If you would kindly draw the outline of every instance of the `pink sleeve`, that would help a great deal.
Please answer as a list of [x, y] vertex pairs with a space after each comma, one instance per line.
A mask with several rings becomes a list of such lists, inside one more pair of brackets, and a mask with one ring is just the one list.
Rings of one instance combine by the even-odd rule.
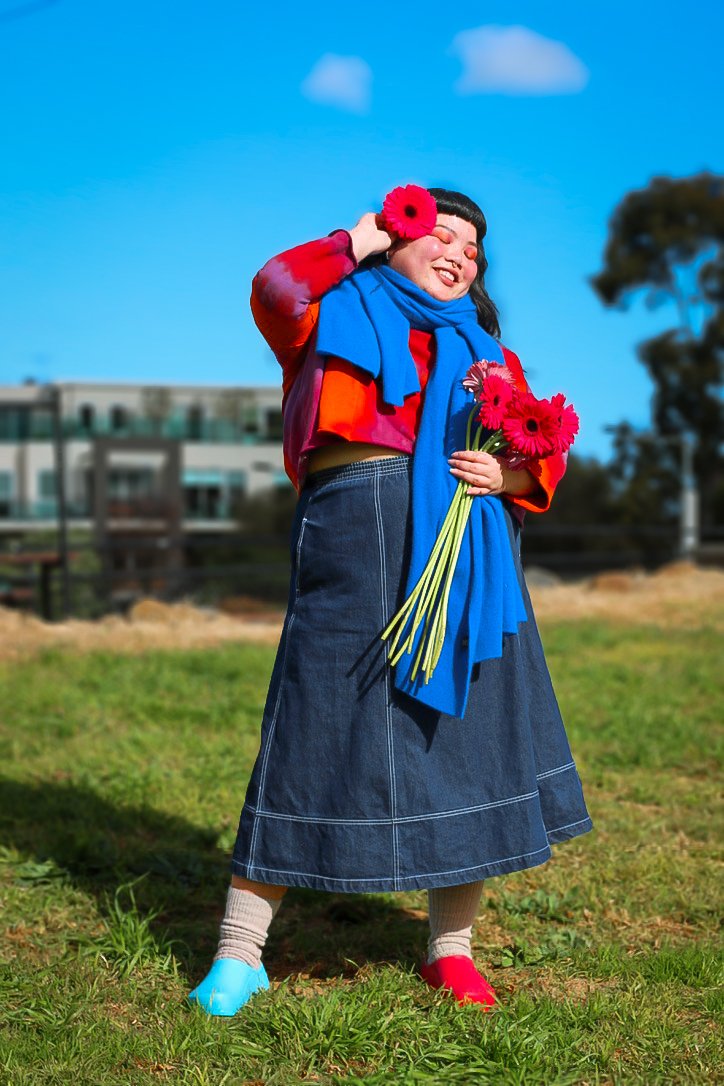
[[297, 373], [307, 343], [317, 320], [320, 298], [357, 267], [349, 232], [338, 229], [327, 237], [297, 246], [269, 260], [254, 278], [252, 286], [251, 309], [257, 326], [283, 368], [283, 389], [286, 394]]

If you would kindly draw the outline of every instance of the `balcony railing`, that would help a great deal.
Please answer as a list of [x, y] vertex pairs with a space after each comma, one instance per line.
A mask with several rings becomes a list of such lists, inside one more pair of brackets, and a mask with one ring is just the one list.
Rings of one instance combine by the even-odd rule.
[[[122, 425], [112, 426], [109, 418], [100, 418], [88, 427], [75, 418], [65, 418], [62, 422], [63, 435], [68, 440], [89, 441], [96, 437], [166, 438], [186, 442], [256, 445], [263, 443], [281, 443], [282, 435], [281, 423], [253, 429], [248, 425], [218, 419], [196, 420], [174, 417], [159, 421], [140, 417], [131, 417]], [[51, 418], [43, 415], [21, 417], [12, 412], [0, 413], [0, 442], [37, 441], [50, 441], [54, 437]]]
[[[24, 502], [0, 500], [0, 527], [3, 523], [12, 522], [30, 523], [56, 520], [58, 515], [57, 503], [52, 500], [43, 500], [31, 502]], [[184, 521], [206, 521], [215, 522], [235, 519], [236, 502], [230, 498], [221, 498], [213, 502], [184, 508], [181, 516]], [[135, 519], [152, 517], [154, 510], [138, 502], [110, 501], [109, 519]], [[69, 521], [80, 520], [87, 521], [93, 519], [94, 511], [85, 503], [66, 503], [66, 514]], [[161, 509], [159, 515], [165, 516], [165, 510]]]
[[[55, 520], [58, 515], [57, 501], [53, 499], [42, 499], [37, 501], [23, 502], [15, 500], [0, 500], [0, 524], [4, 521], [32, 521]], [[89, 519], [92, 515], [90, 509], [83, 503], [66, 503], [66, 514], [71, 519]]]

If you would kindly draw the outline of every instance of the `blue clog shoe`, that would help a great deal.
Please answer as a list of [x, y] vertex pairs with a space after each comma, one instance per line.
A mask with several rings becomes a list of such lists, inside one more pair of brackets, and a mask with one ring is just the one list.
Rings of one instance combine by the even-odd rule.
[[215, 961], [206, 977], [188, 996], [190, 1002], [198, 1004], [209, 1014], [215, 1016], [234, 1016], [256, 991], [269, 988], [269, 981], [264, 967], [261, 963], [257, 969], [236, 959], [223, 958]]

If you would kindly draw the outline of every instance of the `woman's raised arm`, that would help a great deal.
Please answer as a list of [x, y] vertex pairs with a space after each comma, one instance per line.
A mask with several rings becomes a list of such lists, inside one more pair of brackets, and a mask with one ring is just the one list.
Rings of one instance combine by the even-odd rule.
[[318, 317], [318, 303], [325, 294], [367, 257], [387, 250], [391, 244], [390, 234], [378, 227], [379, 217], [371, 212], [364, 215], [350, 231], [336, 230], [326, 237], [294, 247], [268, 261], [253, 280], [251, 302], [252, 312], [258, 327], [284, 369], [285, 379], [293, 380], [302, 352], [308, 341]]
[[351, 234], [345, 230], [338, 230], [326, 237], [297, 246], [270, 259], [255, 277], [252, 284], [251, 307], [255, 322], [283, 368], [283, 388], [285, 392], [294, 379], [318, 316], [319, 302], [323, 295], [357, 267], [357, 262]]

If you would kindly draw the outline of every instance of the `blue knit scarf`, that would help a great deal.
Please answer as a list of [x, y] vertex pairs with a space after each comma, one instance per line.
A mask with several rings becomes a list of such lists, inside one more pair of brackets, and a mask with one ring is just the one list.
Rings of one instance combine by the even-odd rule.
[[[379, 380], [384, 403], [400, 406], [405, 397], [420, 390], [418, 373], [409, 348], [410, 328], [435, 333], [436, 357], [426, 388], [419, 430], [414, 447], [412, 485], [412, 549], [406, 584], [406, 597], [415, 586], [425, 566], [456, 489], [458, 480], [449, 472], [448, 457], [465, 446], [466, 425], [473, 403], [461, 382], [473, 360], [504, 361], [500, 345], [478, 324], [475, 306], [469, 296], [447, 302], [437, 300], [393, 269], [385, 266], [354, 272], [326, 295], [321, 302], [316, 349], [319, 355], [328, 354], [345, 359]], [[447, 630], [440, 659], [427, 685], [419, 674], [413, 683], [410, 672], [424, 624], [420, 626], [412, 653], [403, 655], [395, 667], [395, 687], [441, 712], [463, 718], [466, 708], [472, 669], [477, 661], [502, 656], [503, 634], [516, 634], [518, 625], [527, 618], [516, 574], [502, 503], [496, 495], [474, 499], [449, 598]]]

